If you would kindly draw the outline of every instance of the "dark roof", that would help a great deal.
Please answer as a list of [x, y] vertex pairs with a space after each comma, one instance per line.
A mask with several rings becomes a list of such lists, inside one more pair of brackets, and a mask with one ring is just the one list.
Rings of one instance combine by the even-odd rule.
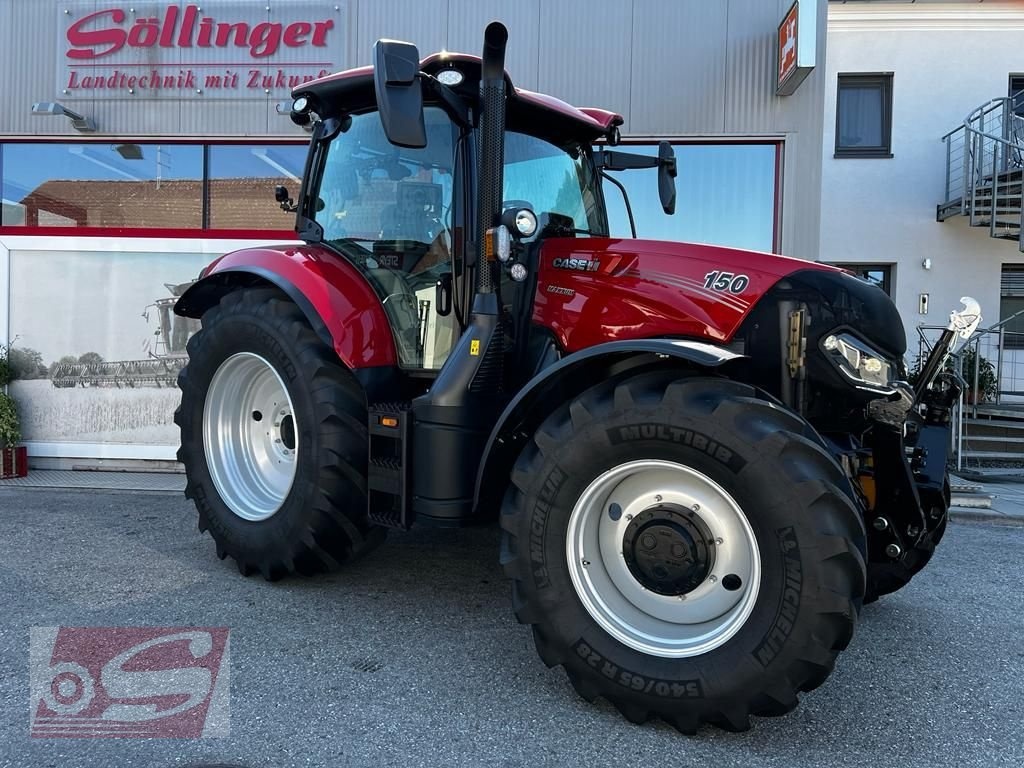
[[[551, 96], [515, 87], [506, 72], [506, 82], [509, 93], [507, 117], [507, 128], [554, 138], [569, 139], [589, 142], [604, 136], [611, 128], [622, 124], [623, 118], [616, 113], [597, 108], [578, 108]], [[375, 104], [372, 66], [365, 66], [330, 75], [298, 86], [293, 91], [293, 96], [305, 95], [311, 98], [318, 113], [328, 116], [341, 112], [360, 112], [372, 108]], [[453, 90], [468, 99], [476, 99], [480, 75], [480, 57], [456, 53], [437, 53], [421, 60], [421, 70], [433, 75], [443, 69], [457, 68], [464, 74], [464, 81]]]

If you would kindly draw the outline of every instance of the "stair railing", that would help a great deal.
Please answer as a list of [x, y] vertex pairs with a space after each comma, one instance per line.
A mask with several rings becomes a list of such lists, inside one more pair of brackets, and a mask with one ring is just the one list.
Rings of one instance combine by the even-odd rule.
[[[958, 351], [951, 355], [952, 369], [965, 386], [953, 413], [954, 427], [950, 442], [958, 471], [962, 468], [962, 454], [965, 438], [964, 420], [968, 417], [976, 417], [978, 406], [984, 403], [988, 394], [994, 395], [994, 405], [1002, 405], [1004, 397], [1024, 397], [1024, 309], [986, 328], [978, 328]], [[939, 325], [918, 325], [918, 350], [915, 368], [926, 358], [932, 346], [946, 326]], [[990, 394], [983, 385], [988, 377], [985, 370], [994, 377], [995, 389]]]
[[[1019, 226], [999, 218], [999, 212], [1021, 207], [1019, 225], [1024, 233], [1024, 206], [1009, 199], [1012, 187], [1002, 181], [1011, 170], [1024, 169], [1024, 118], [1014, 112], [1021, 94], [1011, 97], [1003, 97], [992, 100], [972, 111], [960, 126], [941, 137], [945, 147], [945, 167], [944, 198], [938, 207], [938, 217], [941, 221], [953, 212], [969, 216], [971, 225], [978, 226], [978, 192], [992, 191], [987, 195], [990, 206], [989, 228], [991, 236], [995, 237], [1009, 226]], [[1021, 249], [1024, 250], [1024, 234], [1019, 239]]]

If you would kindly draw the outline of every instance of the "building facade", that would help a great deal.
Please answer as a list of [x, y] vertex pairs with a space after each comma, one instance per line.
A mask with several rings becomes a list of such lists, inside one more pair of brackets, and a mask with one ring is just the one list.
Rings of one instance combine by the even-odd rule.
[[930, 338], [965, 294], [980, 301], [986, 328], [1007, 321], [982, 341], [982, 352], [998, 370], [1000, 400], [1020, 400], [1013, 392], [1024, 390], [1024, 362], [1018, 350], [1024, 346], [1024, 321], [1014, 316], [1024, 309], [1024, 245], [1021, 241], [1021, 174], [1024, 157], [1024, 4], [1016, 2], [918, 2], [829, 2], [828, 13], [821, 252], [823, 261], [844, 265], [881, 284], [894, 298], [905, 321], [912, 364], [918, 353], [919, 327]]
[[[551, 94], [574, 104], [612, 109], [624, 115], [623, 141], [649, 153], [660, 138], [673, 141], [679, 162], [677, 215], [662, 216], [652, 175], [642, 171], [625, 177], [641, 236], [733, 245], [815, 259], [819, 252], [826, 1], [800, 0], [801, 36], [811, 54], [810, 73], [790, 95], [777, 95], [779, 51], [795, 45], [795, 21], [780, 46], [780, 26], [794, 0], [423, 0], [257, 0], [211, 0], [202, 3], [101, 0], [0, 0], [0, 41], [7, 83], [0, 94], [0, 343], [9, 344], [21, 378], [11, 388], [20, 408], [26, 440], [35, 463], [173, 461], [178, 437], [171, 418], [179, 396], [173, 382], [193, 326], [170, 313], [175, 298], [214, 256], [253, 243], [291, 240], [293, 219], [280, 211], [272, 196], [275, 184], [298, 185], [308, 136], [287, 118], [290, 87], [313, 77], [369, 63], [373, 41], [381, 37], [412, 40], [424, 55], [440, 49], [478, 52], [486, 23], [500, 18], [510, 30], [507, 70], [516, 86]], [[620, 196], [608, 193], [614, 234], [629, 232]]]

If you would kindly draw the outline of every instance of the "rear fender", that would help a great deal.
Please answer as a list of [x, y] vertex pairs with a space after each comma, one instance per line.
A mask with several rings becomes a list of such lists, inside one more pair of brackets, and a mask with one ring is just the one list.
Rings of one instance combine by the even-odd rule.
[[232, 252], [217, 260], [204, 270], [202, 277], [179, 298], [174, 308], [177, 315], [199, 318], [226, 294], [238, 289], [262, 285], [273, 285], [283, 291], [304, 313], [313, 329], [324, 342], [333, 348], [342, 362], [352, 370], [374, 367], [392, 367], [398, 365], [391, 328], [379, 298], [362, 274], [351, 264], [323, 248], [311, 246], [270, 246]]
[[725, 348], [703, 342], [671, 339], [643, 339], [604, 343], [572, 354], [543, 370], [522, 388], [501, 414], [487, 442], [477, 476], [474, 507], [478, 516], [487, 516], [499, 507], [512, 467], [524, 445], [544, 419], [560, 405], [600, 381], [629, 370], [644, 370], [657, 366], [672, 366], [711, 373], [744, 360], [744, 356]]

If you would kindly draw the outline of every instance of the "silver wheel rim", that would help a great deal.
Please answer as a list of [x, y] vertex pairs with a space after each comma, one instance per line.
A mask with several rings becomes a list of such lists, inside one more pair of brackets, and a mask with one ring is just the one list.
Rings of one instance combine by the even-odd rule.
[[[668, 461], [642, 460], [621, 464], [601, 474], [588, 486], [575, 505], [568, 524], [566, 554], [573, 585], [585, 609], [600, 626], [621, 643], [646, 654], [674, 658], [702, 655], [727, 642], [744, 625], [755, 605], [761, 581], [761, 563], [756, 539], [747, 517], [731, 495], [709, 477], [689, 467]], [[623, 550], [630, 524], [653, 508], [676, 510], [711, 535], [714, 561], [700, 584], [684, 595], [663, 595], [646, 587], [630, 568]]]
[[230, 356], [220, 365], [213, 377], [206, 396], [203, 419], [203, 433], [206, 461], [214, 485], [221, 499], [238, 517], [250, 521], [266, 520], [277, 512], [287, 498], [296, 474], [298, 446], [292, 401], [281, 377], [270, 363], [259, 355], [243, 352]]

